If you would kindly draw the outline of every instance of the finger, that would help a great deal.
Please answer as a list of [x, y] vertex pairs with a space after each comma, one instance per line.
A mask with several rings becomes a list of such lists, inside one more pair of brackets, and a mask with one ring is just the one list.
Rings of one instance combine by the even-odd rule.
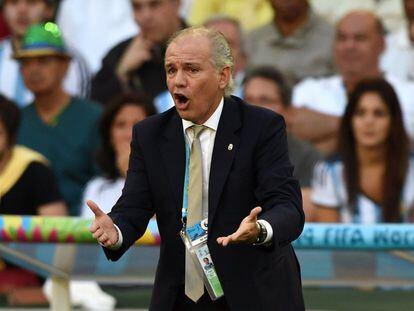
[[97, 217], [101, 216], [105, 214], [98, 206], [94, 201], [90, 200], [89, 200], [86, 202], [91, 211], [94, 213], [95, 217]]
[[105, 232], [101, 229], [99, 229], [94, 233], [92, 234], [94, 235], [92, 235], [94, 239], [98, 240], [104, 233]]
[[95, 220], [94, 220], [91, 225], [91, 226], [89, 230], [92, 234], [96, 232], [100, 227], [98, 222]]
[[103, 233], [99, 238], [98, 240], [100, 244], [106, 244], [104, 243], [108, 242], [109, 239], [107, 234], [105, 233]]
[[233, 244], [235, 240], [234, 239], [233, 234], [228, 236], [224, 239], [223, 244], [224, 248], [225, 247], [230, 244]]
[[261, 213], [262, 209], [260, 206], [256, 206], [258, 207], [253, 208], [250, 213], [248, 217], [250, 221], [255, 221], [257, 220], [257, 216]]
[[226, 237], [219, 237], [221, 238], [217, 238], [217, 243], [222, 246], [226, 246], [224, 244], [224, 239], [225, 241]]
[[217, 240], [218, 244], [219, 244], [225, 247], [231, 243], [233, 239], [232, 240], [232, 235], [228, 235], [230, 236], [222, 237], [217, 238]]
[[228, 237], [218, 237], [220, 238], [216, 238], [218, 239], [216, 240], [219, 245], [226, 246], [224, 244], [224, 240]]

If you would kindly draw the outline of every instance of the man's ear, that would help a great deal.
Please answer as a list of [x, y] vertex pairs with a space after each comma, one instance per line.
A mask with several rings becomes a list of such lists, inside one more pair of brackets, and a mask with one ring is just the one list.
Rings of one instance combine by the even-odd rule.
[[220, 88], [225, 89], [228, 85], [230, 83], [230, 79], [232, 74], [231, 69], [229, 66], [224, 66], [219, 73], [219, 84]]
[[68, 72], [71, 61], [71, 59], [67, 58], [62, 58], [60, 59], [61, 63], [60, 77], [58, 78], [62, 79], [66, 76], [67, 72]]

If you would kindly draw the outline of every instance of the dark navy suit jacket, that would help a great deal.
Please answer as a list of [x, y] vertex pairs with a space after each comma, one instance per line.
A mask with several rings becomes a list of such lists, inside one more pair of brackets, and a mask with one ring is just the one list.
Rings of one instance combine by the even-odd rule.
[[[235, 97], [225, 99], [215, 139], [211, 163], [209, 186], [209, 228], [208, 245], [229, 306], [233, 310], [304, 310], [299, 265], [290, 243], [300, 235], [304, 224], [304, 217], [299, 184], [292, 176], [293, 167], [289, 162], [284, 119], [269, 110], [252, 106]], [[179, 233], [182, 226], [181, 213], [185, 167], [185, 142], [181, 118], [173, 108], [162, 114], [148, 118], [134, 126], [129, 167], [123, 193], [109, 215], [121, 230], [124, 239], [122, 247], [116, 251], [105, 250], [107, 257], [115, 261], [144, 233], [150, 218], [156, 213], [161, 240], [160, 253], [150, 310], [172, 310], [179, 290], [184, 282], [185, 249]], [[273, 238], [271, 246], [240, 245], [219, 246], [216, 241], [217, 237], [228, 235], [236, 231], [241, 221], [256, 206], [261, 206], [263, 210], [259, 217], [269, 222], [273, 229]], [[233, 148], [228, 148], [228, 144], [233, 144]]]

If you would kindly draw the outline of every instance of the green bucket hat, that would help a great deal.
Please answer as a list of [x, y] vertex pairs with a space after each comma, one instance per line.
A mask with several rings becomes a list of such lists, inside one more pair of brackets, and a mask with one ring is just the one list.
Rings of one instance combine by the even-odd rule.
[[48, 23], [36, 24], [28, 27], [22, 40], [20, 48], [14, 53], [13, 57], [18, 60], [23, 58], [45, 56], [57, 56], [67, 58], [71, 58], [71, 57], [66, 48], [59, 28], [55, 23], [47, 22]]

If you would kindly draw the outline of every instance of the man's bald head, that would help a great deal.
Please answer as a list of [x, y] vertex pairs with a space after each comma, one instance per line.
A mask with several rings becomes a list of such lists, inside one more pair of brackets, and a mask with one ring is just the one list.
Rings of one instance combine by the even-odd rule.
[[334, 50], [335, 62], [339, 71], [343, 76], [345, 80], [357, 80], [378, 75], [380, 73], [379, 64], [379, 59], [384, 47], [384, 33], [382, 24], [380, 20], [376, 15], [369, 11], [353, 11], [341, 18], [336, 27], [336, 36]]
[[372, 31], [377, 32], [378, 35], [382, 36], [386, 33], [381, 19], [372, 12], [367, 10], [356, 10], [349, 13], [345, 15], [338, 21], [337, 25], [337, 29], [345, 24], [356, 22], [356, 23], [360, 24], [361, 22], [365, 24], [363, 25], [368, 28]]

